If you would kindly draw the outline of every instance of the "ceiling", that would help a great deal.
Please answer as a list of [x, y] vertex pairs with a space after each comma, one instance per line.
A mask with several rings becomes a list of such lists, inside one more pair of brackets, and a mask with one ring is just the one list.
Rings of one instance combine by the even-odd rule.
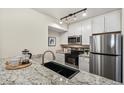
[[[50, 16], [59, 20], [61, 18], [68, 15], [68, 14], [76, 12], [84, 8], [34, 8], [34, 10], [39, 11], [37, 12], [43, 13]], [[76, 21], [75, 21], [71, 19], [69, 22], [70, 23], [76, 22], [82, 20], [95, 16], [99, 15], [112, 11], [119, 9], [121, 8], [88, 8], [87, 11], [87, 16], [83, 17], [81, 14], [83, 13], [80, 13], [76, 15], [77, 19]]]

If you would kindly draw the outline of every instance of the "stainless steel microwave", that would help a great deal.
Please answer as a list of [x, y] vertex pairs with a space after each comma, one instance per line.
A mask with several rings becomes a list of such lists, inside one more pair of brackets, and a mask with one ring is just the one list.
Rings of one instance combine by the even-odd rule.
[[82, 35], [77, 35], [75, 36], [68, 36], [68, 44], [82, 44]]

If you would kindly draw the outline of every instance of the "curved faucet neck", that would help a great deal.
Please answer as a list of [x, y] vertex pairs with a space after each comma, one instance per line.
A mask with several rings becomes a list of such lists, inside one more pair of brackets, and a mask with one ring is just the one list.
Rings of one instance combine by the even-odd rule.
[[53, 51], [48, 50], [44, 52], [42, 58], [42, 65], [44, 65], [44, 57], [46, 53], [50, 52], [52, 54], [53, 58], [53, 60], [55, 60], [55, 56], [53, 52]]

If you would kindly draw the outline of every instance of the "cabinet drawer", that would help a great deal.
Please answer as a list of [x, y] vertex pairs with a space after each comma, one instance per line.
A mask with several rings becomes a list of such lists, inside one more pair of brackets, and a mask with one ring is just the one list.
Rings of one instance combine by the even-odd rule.
[[56, 53], [56, 60], [59, 64], [61, 62], [64, 63], [65, 61], [65, 55], [63, 54]]
[[89, 72], [89, 58], [81, 57], [79, 57], [79, 69], [83, 71]]

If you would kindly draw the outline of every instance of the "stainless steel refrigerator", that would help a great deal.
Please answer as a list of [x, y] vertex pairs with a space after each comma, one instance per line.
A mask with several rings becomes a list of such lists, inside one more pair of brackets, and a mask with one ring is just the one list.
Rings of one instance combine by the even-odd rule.
[[122, 37], [120, 32], [112, 32], [114, 33], [109, 33], [93, 34], [90, 38], [90, 72], [107, 78], [120, 82], [122, 82]]

